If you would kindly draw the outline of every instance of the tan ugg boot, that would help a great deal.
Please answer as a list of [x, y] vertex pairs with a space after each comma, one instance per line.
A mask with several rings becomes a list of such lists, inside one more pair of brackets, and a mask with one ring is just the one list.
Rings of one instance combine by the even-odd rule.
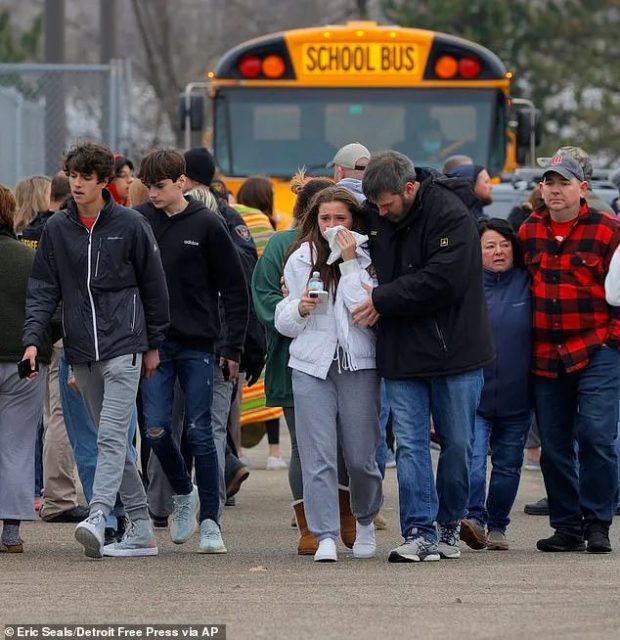
[[350, 506], [350, 491], [339, 486], [339, 500], [340, 522], [340, 533], [342, 541], [348, 548], [352, 548], [356, 538], [356, 521]]
[[313, 534], [309, 531], [305, 515], [304, 506], [303, 501], [297, 501], [293, 506], [299, 534], [299, 538], [297, 550], [298, 555], [314, 555], [318, 548], [318, 542]]

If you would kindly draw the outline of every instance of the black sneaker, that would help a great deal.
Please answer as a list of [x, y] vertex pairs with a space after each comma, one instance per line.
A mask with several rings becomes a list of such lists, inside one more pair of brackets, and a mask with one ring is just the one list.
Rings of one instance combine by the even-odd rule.
[[79, 505], [72, 508], [61, 512], [51, 517], [43, 517], [42, 520], [49, 523], [78, 523], [89, 517], [89, 507]]
[[608, 534], [608, 526], [598, 523], [594, 523], [588, 526], [586, 534], [587, 546], [586, 551], [590, 553], [610, 553], [612, 550]]
[[545, 516], [549, 516], [549, 509], [547, 496], [535, 502], [531, 503], [527, 503], [524, 508], [524, 512], [528, 515]]
[[227, 507], [231, 507], [236, 506], [236, 500], [235, 496], [231, 496], [227, 498], [226, 497], [225, 506]]
[[556, 531], [553, 535], [548, 538], [538, 540], [536, 545], [538, 550], [545, 552], [583, 552], [586, 548], [583, 538], [566, 534]]

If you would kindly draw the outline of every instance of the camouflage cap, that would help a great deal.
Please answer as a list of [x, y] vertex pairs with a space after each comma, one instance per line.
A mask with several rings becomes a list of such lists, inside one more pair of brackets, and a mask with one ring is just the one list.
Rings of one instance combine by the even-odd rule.
[[[566, 156], [574, 158], [581, 166], [584, 174], [584, 179], [589, 182], [591, 181], [593, 173], [593, 169], [589, 154], [585, 152], [582, 148], [574, 146], [563, 146], [558, 149], [554, 155], [555, 156]], [[537, 159], [538, 165], [544, 168], [548, 167], [551, 161], [551, 157], [542, 157]]]

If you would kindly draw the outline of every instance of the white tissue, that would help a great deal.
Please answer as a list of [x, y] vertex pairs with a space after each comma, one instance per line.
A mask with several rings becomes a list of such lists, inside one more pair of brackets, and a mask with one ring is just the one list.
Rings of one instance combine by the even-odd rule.
[[[324, 231], [324, 236], [328, 242], [331, 252], [327, 260], [328, 265], [332, 264], [341, 257], [341, 250], [337, 243], [336, 238], [338, 231], [346, 228], [342, 225], [337, 225], [337, 226], [329, 228]], [[350, 231], [356, 242], [356, 248], [368, 241], [368, 236], [366, 235], [360, 234], [354, 231]]]

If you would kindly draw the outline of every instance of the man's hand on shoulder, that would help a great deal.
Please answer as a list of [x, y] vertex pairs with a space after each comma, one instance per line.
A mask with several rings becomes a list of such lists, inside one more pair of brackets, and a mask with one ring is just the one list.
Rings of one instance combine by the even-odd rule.
[[355, 308], [352, 313], [352, 319], [353, 323], [363, 328], [367, 328], [375, 326], [379, 319], [380, 315], [375, 308], [372, 299], [372, 295], [373, 287], [372, 287], [362, 282], [362, 285], [369, 295], [366, 301]]

